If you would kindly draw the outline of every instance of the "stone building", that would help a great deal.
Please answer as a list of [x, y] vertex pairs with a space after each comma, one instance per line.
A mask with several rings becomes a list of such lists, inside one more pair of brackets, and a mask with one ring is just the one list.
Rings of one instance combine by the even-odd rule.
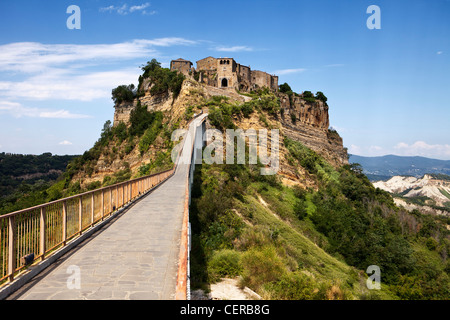
[[189, 76], [194, 70], [192, 67], [192, 62], [181, 58], [180, 58], [176, 60], [172, 60], [170, 64], [170, 70], [176, 70], [182, 73], [186, 76]]
[[[238, 90], [247, 92], [261, 88], [266, 87], [273, 91], [278, 91], [278, 76], [272, 75], [262, 71], [252, 70], [247, 66], [242, 65], [238, 63], [232, 58], [215, 58], [211, 56], [197, 61], [197, 66], [195, 70], [197, 74], [199, 82], [212, 86], [224, 89]], [[171, 70], [176, 70], [181, 72], [186, 75], [193, 74], [192, 64], [189, 60], [179, 59], [171, 62]]]

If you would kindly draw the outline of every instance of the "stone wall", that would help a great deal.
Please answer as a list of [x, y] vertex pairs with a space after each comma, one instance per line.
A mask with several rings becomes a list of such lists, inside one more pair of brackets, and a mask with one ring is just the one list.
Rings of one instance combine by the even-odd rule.
[[208, 57], [201, 60], [197, 61], [197, 71], [205, 70], [217, 70], [217, 59], [212, 57]]
[[171, 61], [171, 65], [170, 68], [172, 71], [176, 70], [180, 72], [186, 76], [189, 76], [189, 74], [192, 70], [192, 62], [182, 59], [177, 59], [179, 60], [175, 60]]
[[208, 57], [198, 61], [196, 71], [202, 73], [199, 79], [200, 82], [218, 87], [223, 88], [223, 79], [226, 79], [226, 88], [237, 89], [246, 92], [255, 89], [266, 87], [275, 92], [278, 90], [278, 77], [274, 76], [262, 71], [252, 71], [249, 67], [238, 64], [233, 58], [218, 58]]

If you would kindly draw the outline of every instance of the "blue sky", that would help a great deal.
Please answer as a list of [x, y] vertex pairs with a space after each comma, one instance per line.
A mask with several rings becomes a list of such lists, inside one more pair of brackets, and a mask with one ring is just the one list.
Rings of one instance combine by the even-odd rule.
[[[171, 0], [157, 1], [135, 0], [113, 1], [102, 0], [78, 1], [49, 0], [45, 1], [3, 0], [0, 4], [0, 152], [39, 154], [45, 152], [60, 154], [82, 154], [99, 138], [104, 122], [113, 118], [112, 88], [122, 84], [137, 83], [141, 66], [154, 57], [168, 67], [170, 60], [182, 57], [194, 62], [207, 56], [235, 58], [238, 62], [256, 69], [280, 75], [280, 83], [288, 82], [295, 92], [307, 91], [323, 91], [328, 98], [331, 126], [337, 129], [351, 153], [370, 156], [389, 154], [417, 155], [450, 160], [450, 104], [448, 98], [450, 83], [450, 0], [403, 0], [389, 1], [373, 0], [259, 1], [247, 0], [215, 1]], [[66, 7], [75, 4], [81, 8], [81, 30], [68, 30]], [[381, 29], [369, 30], [365, 22], [372, 15], [365, 12], [370, 5], [377, 5], [381, 10]]]

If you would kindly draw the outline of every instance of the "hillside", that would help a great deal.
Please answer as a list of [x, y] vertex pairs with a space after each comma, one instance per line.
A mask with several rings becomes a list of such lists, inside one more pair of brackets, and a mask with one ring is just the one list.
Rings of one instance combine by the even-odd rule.
[[[304, 170], [305, 178], [315, 187], [305, 188], [302, 184], [292, 187], [282, 183], [283, 176], [260, 176], [258, 166], [232, 165], [201, 165], [196, 168], [191, 209], [193, 237], [191, 287], [209, 291], [209, 285], [225, 277], [239, 277], [242, 286], [247, 286], [264, 298], [275, 299], [437, 299], [448, 298], [449, 278], [449, 264], [446, 257], [449, 251], [449, 233], [442, 222], [416, 212], [411, 214], [396, 207], [390, 195], [374, 188], [358, 167], [345, 165], [337, 169], [330, 165], [320, 156], [298, 142], [285, 138], [283, 146], [293, 158], [293, 165], [299, 170]], [[380, 266], [383, 276], [382, 291], [369, 291], [365, 286], [365, 269], [372, 264]], [[432, 275], [427, 270], [436, 271]]]
[[70, 155], [60, 156], [49, 153], [45, 153], [41, 155], [28, 155], [0, 153], [0, 214], [10, 212], [22, 207], [33, 205], [36, 199], [18, 206], [17, 205], [18, 200], [29, 195], [46, 189], [54, 183], [65, 170], [69, 162], [78, 156]]
[[376, 157], [367, 157], [352, 155], [350, 155], [349, 160], [350, 163], [359, 163], [363, 168], [365, 173], [371, 181], [386, 180], [394, 176], [413, 176], [418, 178], [423, 176], [426, 174], [443, 174], [450, 175], [450, 161], [440, 160], [421, 157], [406, 157], [391, 155]]

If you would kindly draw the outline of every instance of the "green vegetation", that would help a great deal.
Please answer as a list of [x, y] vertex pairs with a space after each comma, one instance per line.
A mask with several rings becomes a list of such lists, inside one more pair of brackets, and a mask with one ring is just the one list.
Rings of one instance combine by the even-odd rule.
[[222, 96], [214, 96], [204, 102], [198, 106], [199, 108], [208, 107], [208, 117], [212, 125], [222, 130], [235, 128], [234, 122], [234, 118], [247, 118], [256, 111], [260, 114], [262, 121], [268, 126], [267, 120], [263, 113], [266, 113], [270, 116], [277, 117], [280, 111], [280, 106], [279, 99], [266, 88], [252, 93], [253, 99], [250, 101], [239, 104], [240, 103], [230, 103], [228, 97]]
[[[311, 91], [304, 91], [302, 95], [301, 96], [302, 99], [308, 102], [313, 103], [317, 101], [315, 100], [319, 100], [322, 101], [326, 106], [328, 100], [324, 93], [320, 91], [317, 92], [315, 96], [314, 95]], [[294, 96], [300, 96], [299, 94], [295, 93], [287, 83], [283, 83], [283, 84], [279, 86], [279, 92], [284, 93], [286, 93], [289, 97], [289, 99], [292, 106]], [[295, 122], [294, 119], [293, 122]]]
[[136, 96], [136, 89], [133, 83], [129, 85], [121, 85], [116, 88], [112, 90], [112, 98], [115, 104], [119, 104], [123, 102], [132, 102]]
[[[449, 264], [447, 258], [450, 251], [449, 232], [445, 227], [447, 222], [415, 212], [411, 214], [396, 207], [390, 194], [373, 187], [358, 164], [334, 168], [318, 155], [298, 142], [285, 138], [284, 143], [294, 165], [303, 167], [316, 182], [318, 190], [285, 187], [281, 184], [276, 176], [260, 176], [258, 165], [198, 165], [195, 173], [190, 212], [193, 234], [191, 287], [208, 289], [208, 285], [224, 277], [241, 277], [241, 285], [249, 287], [266, 298], [281, 299], [449, 299]], [[365, 287], [365, 271], [369, 265], [377, 265], [381, 268], [382, 290], [369, 292]]]
[[68, 163], [76, 157], [68, 155], [64, 156], [54, 155], [50, 153], [45, 153], [41, 155], [25, 155], [0, 153], [0, 214], [16, 211], [28, 206], [32, 206], [38, 202], [43, 201], [42, 192], [47, 189], [54, 183], [67, 167]]
[[317, 100], [316, 99], [312, 93], [311, 91], [304, 91], [302, 95], [303, 100], [307, 101], [308, 102], [313, 103]]
[[[139, 89], [142, 90], [142, 83], [145, 79], [149, 79], [151, 87], [150, 92], [152, 95], [164, 93], [171, 91], [174, 99], [178, 97], [179, 93], [180, 93], [182, 84], [185, 78], [184, 75], [176, 71], [171, 71], [167, 68], [162, 68], [160, 63], [156, 59], [152, 59], [152, 60], [142, 67], [143, 74], [139, 78]], [[137, 94], [142, 96], [142, 91]]]
[[323, 92], [318, 91], [316, 94], [315, 98], [325, 103], [325, 105], [327, 101], [327, 97], [323, 94]]

